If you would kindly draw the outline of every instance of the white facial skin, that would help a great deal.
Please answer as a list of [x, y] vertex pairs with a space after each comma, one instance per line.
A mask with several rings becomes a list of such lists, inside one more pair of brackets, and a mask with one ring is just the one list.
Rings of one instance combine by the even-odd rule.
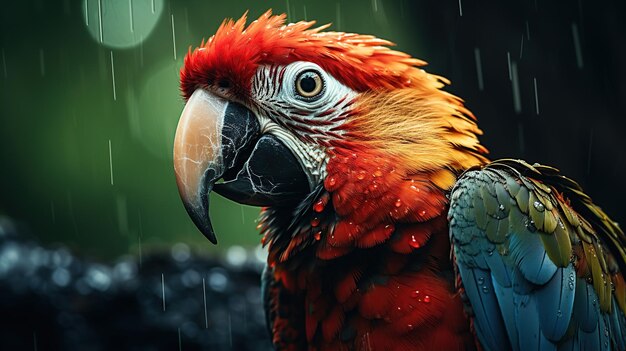
[[285, 66], [260, 66], [252, 80], [251, 90], [254, 106], [250, 106], [256, 114], [261, 125], [262, 133], [274, 134], [296, 155], [307, 175], [312, 190], [326, 175], [325, 171], [327, 160], [326, 145], [329, 140], [340, 138], [343, 132], [340, 128], [352, 106], [357, 93], [342, 84], [316, 64], [310, 62], [298, 61]]

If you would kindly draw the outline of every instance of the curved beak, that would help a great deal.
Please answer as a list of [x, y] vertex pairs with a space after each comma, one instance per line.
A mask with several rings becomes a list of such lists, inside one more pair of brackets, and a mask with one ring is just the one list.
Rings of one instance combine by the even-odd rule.
[[[249, 110], [241, 105], [216, 96], [202, 89], [198, 89], [190, 97], [179, 120], [174, 143], [174, 166], [179, 193], [187, 211], [194, 223], [213, 244], [217, 243], [209, 215], [209, 192], [213, 190], [230, 199], [240, 203], [259, 206], [282, 206], [297, 202], [310, 192], [308, 179], [298, 160], [286, 145], [273, 135], [263, 135], [258, 118]], [[225, 182], [216, 184], [221, 178]]]

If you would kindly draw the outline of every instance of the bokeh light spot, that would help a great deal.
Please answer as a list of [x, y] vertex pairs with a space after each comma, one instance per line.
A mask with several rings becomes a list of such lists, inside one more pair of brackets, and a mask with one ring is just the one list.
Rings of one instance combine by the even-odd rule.
[[110, 48], [130, 48], [138, 45], [148, 37], [154, 29], [163, 10], [163, 0], [131, 0], [127, 1], [111, 0], [83, 0], [83, 17], [88, 31], [94, 40]]

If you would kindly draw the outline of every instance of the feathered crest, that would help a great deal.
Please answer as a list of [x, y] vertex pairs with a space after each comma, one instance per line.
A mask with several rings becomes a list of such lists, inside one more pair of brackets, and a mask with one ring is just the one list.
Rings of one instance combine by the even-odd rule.
[[248, 91], [251, 79], [258, 66], [262, 64], [285, 64], [302, 60], [316, 63], [348, 87], [360, 92], [369, 90], [392, 89], [411, 87], [427, 87], [437, 89], [447, 83], [445, 79], [429, 74], [418, 68], [426, 63], [405, 53], [390, 49], [391, 42], [368, 35], [338, 32], [321, 32], [330, 26], [326, 25], [313, 28], [315, 21], [301, 22], [285, 24], [286, 14], [272, 15], [271, 10], [266, 12], [246, 27], [247, 13], [236, 21], [228, 19], [223, 22], [213, 37], [186, 55], [184, 65], [181, 71], [181, 91], [187, 99], [196, 88], [227, 80], [237, 93], [244, 94]]

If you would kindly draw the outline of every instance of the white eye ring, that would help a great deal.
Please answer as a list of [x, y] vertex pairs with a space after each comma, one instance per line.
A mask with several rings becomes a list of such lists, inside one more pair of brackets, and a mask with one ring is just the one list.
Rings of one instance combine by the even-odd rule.
[[295, 83], [296, 93], [302, 97], [306, 99], [313, 99], [321, 95], [325, 87], [325, 83], [320, 73], [313, 69], [308, 69], [303, 71], [296, 76]]

